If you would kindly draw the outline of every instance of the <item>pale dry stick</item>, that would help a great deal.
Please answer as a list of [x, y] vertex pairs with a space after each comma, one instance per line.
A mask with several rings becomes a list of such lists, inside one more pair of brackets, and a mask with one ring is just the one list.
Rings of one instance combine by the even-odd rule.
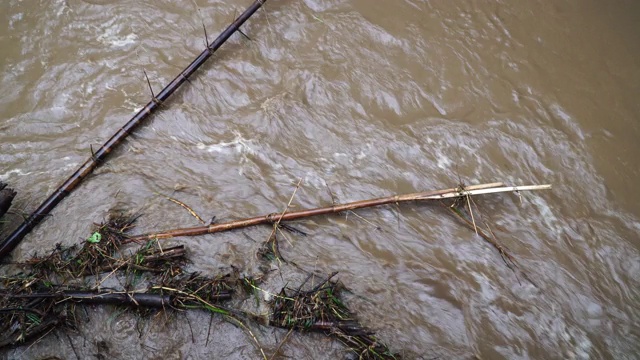
[[93, 288], [99, 291], [102, 284], [105, 281], [112, 275], [122, 267], [128, 263], [128, 261], [120, 261], [120, 264], [113, 269], [110, 273], [99, 281]]
[[364, 222], [372, 226], [378, 230], [381, 230], [381, 227], [372, 222], [368, 220], [362, 216], [358, 214], [353, 211], [348, 211], [347, 214], [351, 213], [352, 214]]
[[[271, 239], [272, 237], [276, 236], [276, 232], [279, 227], [281, 221], [288, 209], [289, 209], [298, 189], [299, 189], [302, 181], [302, 178], [300, 178], [285, 208], [282, 212], [280, 216], [277, 221], [273, 224], [273, 228], [271, 233], [268, 239]], [[278, 253], [274, 252], [274, 254], [278, 260], [279, 263], [280, 261], [279, 250], [276, 252]], [[274, 246], [278, 247], [276, 246], [277, 239], [274, 239]]]
[[467, 203], [471, 217], [474, 229], [476, 233], [477, 235], [478, 233], [478, 232], [473, 212], [471, 205], [470, 197], [468, 194], [466, 197]]
[[35, 341], [31, 344], [20, 354], [19, 358], [23, 358], [23, 355], [33, 346], [56, 329], [56, 326], [53, 326], [45, 333]]
[[196, 300], [197, 301], [206, 306], [207, 309], [213, 312], [219, 313], [223, 315], [228, 315], [229, 313], [228, 311], [220, 307], [211, 304], [200, 297], [200, 296], [193, 294], [177, 289], [161, 286], [155, 286], [150, 289], [164, 290], [177, 293]]
[[245, 281], [246, 284], [251, 287], [255, 290], [262, 292], [268, 295], [270, 296], [268, 297], [280, 298], [285, 300], [294, 301], [295, 299], [289, 297], [285, 297], [277, 294], [272, 293], [257, 286], [247, 281]]
[[300, 187], [302, 180], [302, 178], [300, 178], [287, 204], [286, 208], [285, 208], [280, 216], [280, 217], [275, 224], [277, 226], [279, 225], [282, 219], [287, 211], [290, 207], [293, 200], [297, 191]]
[[279, 226], [277, 229], [277, 230], [280, 235], [284, 237], [288, 244], [291, 246], [293, 245], [293, 243], [287, 235], [286, 233], [281, 230]]
[[160, 254], [163, 255], [164, 255], [164, 251], [160, 243], [161, 242], [156, 241], [156, 243], [160, 251]]
[[415, 200], [434, 200], [461, 197], [472, 195], [478, 195], [498, 193], [511, 192], [519, 193], [521, 191], [548, 190], [552, 189], [552, 185], [547, 184], [545, 185], [537, 185], [515, 186], [506, 186], [486, 188], [476, 189], [469, 187], [466, 188], [457, 192], [449, 192], [441, 194], [428, 195], [424, 196], [420, 196]]
[[184, 208], [185, 209], [194, 217], [201, 223], [203, 224], [203, 225], [207, 223], [190, 207], [184, 203], [174, 198], [155, 192], [158, 195], [162, 196], [166, 199]]
[[254, 334], [243, 322], [231, 315], [225, 315], [225, 318], [229, 319], [236, 323], [238, 325], [251, 336], [252, 339], [258, 348], [264, 360], [269, 360], [266, 355], [256, 336]]

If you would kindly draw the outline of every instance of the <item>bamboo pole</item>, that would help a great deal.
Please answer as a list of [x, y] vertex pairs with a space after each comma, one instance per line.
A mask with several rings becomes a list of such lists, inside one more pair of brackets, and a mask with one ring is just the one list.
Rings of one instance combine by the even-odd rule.
[[261, 216], [205, 226], [176, 229], [134, 236], [122, 242], [125, 243], [162, 239], [166, 239], [181, 236], [195, 236], [216, 233], [263, 224], [271, 224], [280, 221], [295, 220], [313, 216], [331, 214], [352, 210], [395, 203], [426, 200], [438, 200], [450, 198], [472, 196], [489, 193], [510, 192], [551, 189], [551, 185], [539, 185], [506, 187], [501, 183], [491, 183], [459, 188], [454, 188], [392, 196], [368, 200], [364, 200], [348, 203], [312, 209], [308, 209], [285, 213], [273, 213]]
[[248, 8], [210, 44], [177, 76], [167, 85], [163, 89], [157, 96], [153, 96], [152, 100], [136, 114], [108, 140], [53, 193], [16, 229], [0, 244], [0, 259], [8, 255], [36, 225], [40, 223], [55, 207], [59, 203], [77, 187], [100, 163], [104, 162], [108, 154], [139, 125], [152, 114], [192, 75], [209, 59], [218, 48], [224, 44], [267, 0], [255, 0], [252, 5]]

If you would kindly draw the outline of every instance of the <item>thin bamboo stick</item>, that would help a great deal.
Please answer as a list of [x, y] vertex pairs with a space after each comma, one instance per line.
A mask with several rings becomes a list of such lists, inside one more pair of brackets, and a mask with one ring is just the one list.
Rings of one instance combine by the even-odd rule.
[[110, 138], [52, 194], [17, 228], [0, 244], [0, 259], [9, 254], [35, 226], [39, 224], [55, 207], [59, 203], [77, 187], [100, 163], [104, 162], [108, 154], [139, 125], [152, 114], [199, 68], [210, 58], [217, 49], [224, 44], [267, 0], [255, 0], [253, 4], [231, 24], [194, 60], [155, 97]]
[[490, 183], [460, 188], [454, 188], [392, 196], [368, 200], [363, 200], [349, 203], [285, 213], [271, 213], [271, 214], [206, 226], [176, 229], [134, 236], [124, 241], [123, 243], [145, 241], [157, 239], [166, 239], [181, 236], [195, 236], [220, 232], [263, 224], [270, 224], [279, 221], [290, 221], [313, 216], [337, 213], [364, 208], [402, 202], [428, 200], [439, 200], [449, 198], [471, 196], [488, 193], [508, 192], [550, 189], [552, 185], [541, 185], [506, 187], [501, 183]]

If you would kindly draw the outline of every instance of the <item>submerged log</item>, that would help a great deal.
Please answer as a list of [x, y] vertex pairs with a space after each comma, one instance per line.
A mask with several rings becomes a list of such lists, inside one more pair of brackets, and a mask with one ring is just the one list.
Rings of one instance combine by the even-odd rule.
[[8, 188], [6, 183], [0, 182], [0, 217], [2, 217], [9, 209], [11, 205], [12, 201], [16, 195], [16, 192], [12, 188]]
[[9, 254], [35, 226], [41, 222], [55, 207], [61, 201], [68, 195], [100, 164], [106, 160], [108, 154], [112, 152], [133, 130], [152, 114], [185, 82], [193, 75], [218, 48], [224, 44], [267, 0], [257, 0], [248, 8], [210, 44], [208, 44], [205, 50], [161, 91], [157, 96], [153, 96], [152, 100], [136, 114], [108, 140], [53, 193], [16, 229], [0, 245], [0, 259]]

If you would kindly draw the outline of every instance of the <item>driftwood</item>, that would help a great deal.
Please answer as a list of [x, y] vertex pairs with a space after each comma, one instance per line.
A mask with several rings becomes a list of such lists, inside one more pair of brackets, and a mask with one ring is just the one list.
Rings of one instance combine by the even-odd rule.
[[[52, 329], [65, 324], [67, 318], [72, 312], [66, 305], [79, 303], [86, 304], [124, 306], [141, 309], [200, 309], [213, 306], [209, 304], [231, 299], [233, 290], [218, 289], [214, 292], [206, 293], [206, 301], [198, 296], [186, 291], [171, 294], [165, 291], [152, 290], [147, 292], [102, 291], [70, 290], [24, 293], [25, 287], [0, 293], [2, 299], [0, 303], [12, 305], [5, 307], [0, 307], [0, 330], [0, 349], [6, 346], [15, 345], [29, 341]], [[25, 290], [29, 290], [28, 284]]]
[[9, 254], [35, 226], [41, 222], [55, 207], [61, 201], [68, 195], [100, 164], [106, 160], [108, 154], [112, 152], [133, 130], [152, 114], [185, 82], [193, 75], [218, 48], [224, 44], [267, 0], [257, 0], [248, 8], [210, 44], [207, 44], [207, 48], [161, 91], [157, 96], [153, 96], [151, 101], [136, 114], [108, 140], [82, 165], [17, 228], [0, 244], [0, 259]]
[[16, 195], [16, 192], [12, 189], [7, 187], [7, 184], [0, 181], [0, 217], [2, 217], [9, 209], [11, 205], [12, 201]]
[[[96, 304], [127, 305], [139, 307], [162, 308], [176, 305], [175, 304], [176, 297], [172, 295], [146, 292], [127, 292], [97, 291], [65, 290], [64, 291], [23, 294], [0, 293], [3, 296], [16, 299], [53, 299], [58, 303], [66, 301], [81, 303]], [[217, 301], [227, 300], [231, 298], [231, 291], [224, 291], [210, 295], [210, 299]], [[25, 309], [13, 311], [25, 311]]]
[[195, 236], [216, 233], [263, 224], [274, 224], [281, 221], [295, 220], [313, 216], [339, 213], [364, 208], [403, 202], [431, 200], [440, 200], [494, 193], [551, 189], [551, 185], [539, 185], [506, 187], [501, 183], [491, 183], [471, 186], [415, 193], [359, 201], [326, 207], [281, 213], [272, 213], [267, 215], [205, 226], [176, 229], [134, 236], [122, 242], [124, 243], [154, 240], [165, 239], [181, 236]]

